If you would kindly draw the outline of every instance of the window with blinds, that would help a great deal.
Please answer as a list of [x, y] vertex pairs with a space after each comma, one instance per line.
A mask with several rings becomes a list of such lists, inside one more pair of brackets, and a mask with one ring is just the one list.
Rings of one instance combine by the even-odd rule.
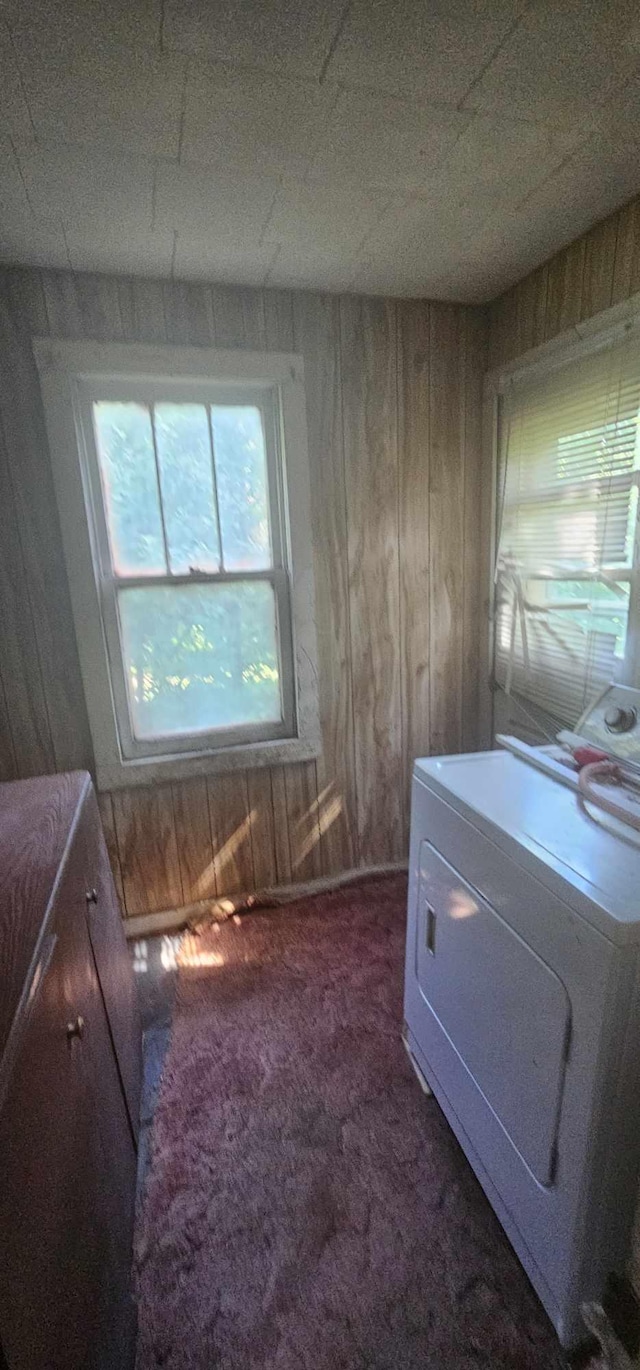
[[592, 696], [609, 681], [624, 676], [630, 597], [637, 557], [636, 532], [639, 473], [640, 341], [618, 342], [545, 372], [512, 378], [502, 394], [499, 411], [498, 548], [496, 567], [495, 681], [503, 690], [535, 705], [560, 723], [573, 725]]

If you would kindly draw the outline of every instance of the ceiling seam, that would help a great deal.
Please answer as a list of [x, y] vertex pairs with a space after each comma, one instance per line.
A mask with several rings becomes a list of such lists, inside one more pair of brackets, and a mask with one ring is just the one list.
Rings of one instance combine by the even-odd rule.
[[339, 18], [336, 28], [321, 66], [320, 72], [318, 78], [318, 84], [322, 85], [326, 78], [327, 72], [344, 29], [351, 10], [353, 6], [353, 0], [347, 0]]
[[183, 164], [182, 159], [184, 136], [184, 131], [186, 115], [187, 89], [188, 77], [190, 73], [191, 61], [187, 59], [185, 65], [183, 76], [180, 111], [179, 122], [178, 139], [177, 158], [178, 164]]
[[4, 18], [0, 18], [0, 22], [5, 30], [12, 53], [20, 87], [27, 111], [34, 138], [37, 140], [37, 133], [24, 81], [16, 47], [10, 27]]
[[503, 48], [520, 26], [523, 19], [532, 6], [534, 0], [527, 0], [517, 16], [480, 70], [473, 79], [467, 90], [457, 105], [457, 109], [462, 112], [465, 102], [482, 79]]

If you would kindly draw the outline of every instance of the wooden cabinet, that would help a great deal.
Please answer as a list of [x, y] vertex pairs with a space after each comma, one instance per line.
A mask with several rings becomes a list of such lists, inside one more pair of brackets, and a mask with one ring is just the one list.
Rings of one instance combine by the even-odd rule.
[[141, 1044], [132, 974], [91, 782], [84, 773], [0, 786], [0, 1345], [9, 1370], [124, 1370], [134, 1363], [135, 1319], [130, 1280], [141, 1062]]

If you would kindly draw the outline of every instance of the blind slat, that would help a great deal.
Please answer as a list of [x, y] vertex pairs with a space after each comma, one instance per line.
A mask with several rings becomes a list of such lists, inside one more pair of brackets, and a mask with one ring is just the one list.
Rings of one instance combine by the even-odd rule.
[[500, 492], [495, 653], [495, 679], [566, 723], [574, 723], [588, 698], [612, 678], [624, 647], [628, 599], [622, 588], [618, 594], [598, 572], [608, 566], [629, 567], [632, 561], [639, 480], [640, 341], [634, 340], [605, 349], [530, 380], [521, 377], [502, 399], [499, 432]]

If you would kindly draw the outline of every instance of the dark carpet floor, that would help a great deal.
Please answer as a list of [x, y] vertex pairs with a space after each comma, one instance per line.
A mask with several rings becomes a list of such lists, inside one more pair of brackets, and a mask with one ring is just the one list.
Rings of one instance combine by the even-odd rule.
[[400, 1040], [406, 885], [402, 877], [367, 882], [274, 911], [253, 912], [187, 941], [178, 982], [172, 1034], [151, 1139], [151, 1165], [138, 1225], [139, 1370], [442, 1370], [556, 1370], [565, 1364], [552, 1328], [434, 1100], [422, 1095]]

